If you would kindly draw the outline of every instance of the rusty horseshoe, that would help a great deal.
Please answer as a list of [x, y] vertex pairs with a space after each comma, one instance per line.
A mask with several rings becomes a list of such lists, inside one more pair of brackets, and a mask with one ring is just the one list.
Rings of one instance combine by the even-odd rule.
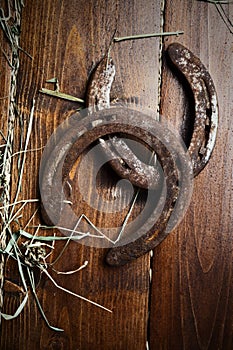
[[195, 56], [192, 52], [182, 45], [178, 43], [173, 43], [168, 46], [167, 52], [171, 61], [178, 70], [183, 74], [190, 86], [193, 94], [195, 106], [195, 113], [193, 133], [190, 144], [188, 147], [188, 151], [192, 160], [194, 176], [198, 175], [208, 162], [214, 147], [216, 139], [218, 123], [218, 111], [217, 96], [213, 81], [208, 71], [202, 63], [199, 58]]

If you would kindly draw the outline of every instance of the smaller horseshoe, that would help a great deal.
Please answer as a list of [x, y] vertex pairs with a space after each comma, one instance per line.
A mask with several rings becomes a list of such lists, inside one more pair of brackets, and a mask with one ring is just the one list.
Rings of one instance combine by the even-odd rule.
[[[214, 85], [211, 77], [207, 70], [200, 60], [189, 50], [179, 43], [174, 43], [169, 45], [167, 51], [171, 61], [184, 76], [188, 82], [193, 93], [195, 104], [195, 118], [193, 134], [188, 148], [193, 164], [193, 168], [194, 176], [198, 175], [208, 162], [215, 144], [218, 122], [218, 112], [217, 97]], [[107, 155], [113, 158], [109, 163], [118, 175], [128, 180], [134, 185], [141, 188], [156, 188], [159, 182], [159, 173], [155, 166], [151, 166], [144, 163], [136, 157], [125, 142], [115, 137], [111, 139], [112, 143], [112, 148], [111, 150], [104, 140], [101, 141], [102, 148]], [[110, 92], [115, 73], [115, 67], [112, 59], [105, 56], [97, 66], [89, 82], [87, 92], [87, 106], [92, 110], [95, 108], [101, 109], [110, 107]]]

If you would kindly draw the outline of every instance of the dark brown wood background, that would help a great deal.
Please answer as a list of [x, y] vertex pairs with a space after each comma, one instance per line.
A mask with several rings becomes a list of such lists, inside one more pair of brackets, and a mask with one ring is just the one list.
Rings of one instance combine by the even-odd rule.
[[[232, 149], [233, 142], [232, 57], [232, 36], [221, 19], [214, 5], [194, 0], [166, 0], [164, 11], [160, 0], [135, 1], [101, 0], [46, 0], [32, 1], [26, 0], [22, 15], [20, 46], [32, 56], [32, 60], [21, 51], [17, 88], [17, 103], [19, 111], [26, 120], [29, 116], [33, 96], [36, 100], [34, 125], [29, 149], [43, 147], [55, 128], [70, 115], [77, 105], [37, 93], [41, 87], [53, 88], [44, 81], [55, 76], [59, 79], [61, 91], [84, 99], [89, 72], [106, 51], [115, 29], [120, 36], [161, 31], [161, 24], [164, 31], [184, 30], [183, 36], [164, 38], [163, 49], [171, 42], [177, 41], [185, 45], [199, 56], [212, 75], [218, 95], [220, 118], [216, 147], [207, 168], [196, 178], [191, 204], [182, 222], [154, 252], [153, 258], [147, 255], [121, 268], [110, 268], [104, 264], [105, 250], [86, 247], [72, 242], [55, 268], [62, 270], [70, 270], [89, 260], [89, 267], [74, 275], [53, 277], [62, 285], [113, 310], [112, 314], [56, 289], [44, 275], [38, 289], [38, 294], [50, 323], [64, 329], [63, 334], [49, 330], [39, 313], [32, 295], [25, 309], [16, 320], [7, 322], [2, 320], [0, 349], [67, 349], [144, 350], [148, 341], [149, 349], [190, 349], [220, 349], [229, 350], [233, 348], [233, 264], [232, 234], [233, 230], [232, 179], [233, 160]], [[162, 78], [160, 111], [161, 115], [179, 130], [183, 114], [189, 111], [189, 102], [183, 88], [164, 60], [160, 60], [160, 38], [152, 38], [140, 40], [115, 43], [112, 50], [117, 72], [112, 91], [112, 98], [119, 98], [157, 111], [159, 82]], [[28, 153], [21, 198], [39, 198], [38, 177], [41, 151]], [[1, 52], [1, 97], [7, 96], [10, 84], [10, 70]], [[23, 296], [6, 292], [4, 311], [13, 312]], [[7, 99], [0, 99], [1, 129], [6, 125], [8, 103]], [[23, 218], [25, 222], [33, 214], [36, 205], [27, 205]], [[7, 277], [17, 280], [16, 271], [9, 263], [6, 270]], [[106, 224], [106, 216], [94, 216], [94, 223], [100, 225]], [[233, 20], [233, 4], [223, 5], [229, 17]], [[104, 190], [113, 186], [105, 171]], [[2, 48], [9, 50], [1, 31]], [[19, 134], [16, 139], [15, 150], [20, 139]], [[140, 201], [136, 204], [135, 213], [140, 207]], [[38, 215], [34, 223], [41, 223]], [[148, 276], [152, 268], [152, 282]], [[62, 245], [56, 244], [58, 251]]]

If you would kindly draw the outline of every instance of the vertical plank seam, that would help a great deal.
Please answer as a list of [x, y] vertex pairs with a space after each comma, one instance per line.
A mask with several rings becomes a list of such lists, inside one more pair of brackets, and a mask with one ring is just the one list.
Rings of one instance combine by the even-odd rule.
[[[146, 350], [150, 350], [150, 320], [151, 322], [150, 315], [150, 311], [152, 300], [152, 285], [153, 271], [152, 269], [154, 256], [153, 251], [153, 249], [150, 253], [149, 272], [149, 290], [148, 295], [149, 293], [148, 302], [148, 308], [147, 329], [147, 335], [146, 346]], [[160, 36], [159, 52], [158, 57], [158, 88], [157, 92], [158, 96], [158, 101], [156, 114], [156, 118], [159, 122], [160, 120], [161, 98], [162, 84], [162, 54], [163, 48], [164, 36]], [[166, 0], [161, 0], [160, 5], [160, 32], [164, 32], [165, 20], [165, 6]]]
[[[162, 53], [164, 40], [164, 36], [161, 36], [160, 39], [159, 51], [158, 60], [159, 65], [158, 66], [158, 96], [157, 115], [157, 120], [160, 121], [160, 117], [161, 101], [162, 80]], [[160, 31], [161, 33], [164, 32], [165, 20], [165, 4], [166, 0], [161, 0], [160, 7]]]

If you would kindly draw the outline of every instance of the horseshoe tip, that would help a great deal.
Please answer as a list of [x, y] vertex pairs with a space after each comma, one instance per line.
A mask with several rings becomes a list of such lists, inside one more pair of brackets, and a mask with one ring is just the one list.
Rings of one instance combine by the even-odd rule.
[[182, 54], [183, 50], [187, 50], [187, 48], [181, 44], [177, 42], [173, 42], [175, 43], [171, 43], [167, 48], [167, 51], [170, 57], [174, 57], [179, 56]]

